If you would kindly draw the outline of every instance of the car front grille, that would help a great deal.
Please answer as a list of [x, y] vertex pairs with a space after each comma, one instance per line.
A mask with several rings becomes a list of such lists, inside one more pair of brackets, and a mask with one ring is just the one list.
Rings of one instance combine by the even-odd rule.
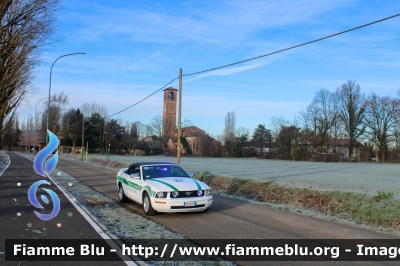
[[[197, 194], [197, 190], [194, 191], [181, 191], [177, 192], [179, 193], [178, 197], [175, 197], [178, 198], [182, 198], [197, 197], [203, 197], [204, 195], [204, 190], [201, 191], [203, 192], [201, 196], [200, 196]], [[171, 195], [170, 194], [170, 198], [175, 198]]]

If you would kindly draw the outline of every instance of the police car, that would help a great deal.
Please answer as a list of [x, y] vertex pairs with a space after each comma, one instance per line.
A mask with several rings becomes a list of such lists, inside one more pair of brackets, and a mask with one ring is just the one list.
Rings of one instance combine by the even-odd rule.
[[187, 172], [180, 166], [176, 164], [161, 162], [157, 163], [153, 162], [149, 163], [142, 162], [132, 164], [127, 168], [120, 169], [116, 178], [120, 203], [131, 200], [141, 204], [146, 215], [153, 215], [159, 212], [192, 212], [207, 211], [212, 204], [213, 200], [210, 187], [206, 184], [193, 178], [193, 173]]

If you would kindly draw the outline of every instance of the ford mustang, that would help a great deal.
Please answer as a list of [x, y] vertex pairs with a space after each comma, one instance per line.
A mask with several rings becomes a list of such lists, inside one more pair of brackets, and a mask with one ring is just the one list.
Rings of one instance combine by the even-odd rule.
[[120, 169], [116, 178], [120, 202], [125, 202], [129, 199], [142, 204], [145, 215], [153, 215], [159, 212], [187, 212], [206, 211], [210, 208], [212, 201], [211, 188], [206, 184], [193, 178], [193, 172], [187, 172], [180, 166], [176, 164], [160, 162], [161, 163], [133, 163], [127, 168]]

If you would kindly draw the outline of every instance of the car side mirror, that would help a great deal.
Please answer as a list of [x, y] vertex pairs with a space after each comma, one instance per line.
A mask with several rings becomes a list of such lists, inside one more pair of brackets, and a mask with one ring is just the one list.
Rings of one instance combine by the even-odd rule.
[[188, 172], [189, 176], [192, 177], [194, 176], [194, 173], [192, 172]]
[[138, 173], [133, 173], [129, 175], [131, 176], [129, 177], [136, 179], [140, 179], [140, 174]]

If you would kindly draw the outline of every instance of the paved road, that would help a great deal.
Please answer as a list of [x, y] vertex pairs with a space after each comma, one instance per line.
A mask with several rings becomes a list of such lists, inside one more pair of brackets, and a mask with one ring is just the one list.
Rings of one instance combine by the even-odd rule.
[[[11, 159], [11, 163], [9, 167], [0, 178], [0, 253], [5, 252], [5, 239], [102, 239], [101, 237], [78, 211], [74, 207], [55, 185], [46, 186], [57, 194], [61, 203], [61, 209], [56, 217], [48, 221], [42, 221], [32, 211], [37, 209], [31, 205], [28, 199], [27, 192], [29, 188], [34, 182], [45, 179], [34, 172], [31, 161], [14, 153], [7, 153]], [[101, 265], [127, 265], [122, 261], [99, 262], [33, 262], [25, 261], [23, 265]], [[0, 265], [19, 265], [18, 261], [4, 261], [6, 255], [2, 254], [0, 257]], [[68, 217], [68, 213], [72, 213], [72, 217]], [[57, 223], [61, 223], [61, 227], [57, 227]], [[18, 211], [22, 216], [17, 216]], [[46, 213], [50, 213], [48, 209]], [[31, 227], [27, 226], [31, 223]]]
[[[356, 191], [376, 195], [378, 191], [393, 191], [396, 198], [400, 198], [400, 164], [378, 163], [332, 163], [291, 161], [277, 160], [265, 160], [250, 158], [216, 158], [182, 157], [181, 164], [187, 171], [209, 171], [215, 175], [219, 175], [231, 177], [246, 178], [258, 180], [274, 180], [278, 183], [299, 187], [327, 190]], [[152, 156], [124, 156], [112, 155], [111, 160], [129, 163], [147, 161], [161, 161], [176, 162], [176, 157]], [[91, 154], [90, 158], [100, 158], [105, 159], [105, 155], [99, 155]]]
[[[172, 230], [182, 234], [191, 239], [262, 239], [266, 238], [277, 239], [386, 239], [395, 237], [387, 234], [371, 231], [352, 226], [337, 223], [278, 210], [264, 206], [248, 203], [238, 200], [222, 197], [215, 195], [213, 205], [208, 213], [159, 214], [150, 218]], [[116, 182], [115, 181], [116, 171], [67, 159], [60, 159], [57, 167], [78, 179], [84, 184], [118, 201]], [[143, 214], [140, 204], [126, 203], [125, 206], [135, 212]], [[254, 265], [254, 262], [246, 264]]]

